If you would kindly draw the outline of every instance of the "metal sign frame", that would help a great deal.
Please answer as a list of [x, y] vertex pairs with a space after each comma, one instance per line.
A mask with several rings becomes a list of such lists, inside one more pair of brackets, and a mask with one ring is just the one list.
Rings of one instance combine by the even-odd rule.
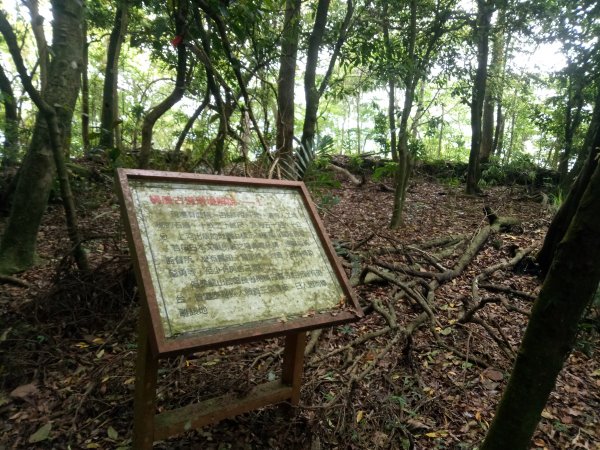
[[[134, 406], [133, 447], [142, 450], [152, 450], [154, 440], [162, 439], [261, 407], [287, 400], [293, 406], [299, 403], [307, 330], [355, 321], [362, 317], [363, 313], [340, 265], [304, 184], [299, 182], [217, 176], [125, 169], [117, 169], [117, 190], [141, 300], [141, 308], [138, 330], [138, 351], [136, 367], [136, 384]], [[292, 317], [286, 321], [268, 320], [167, 338], [164, 332], [155, 290], [145, 250], [140, 227], [138, 223], [130, 184], [131, 180], [142, 180], [177, 183], [197, 183], [216, 186], [231, 186], [274, 187], [294, 190], [299, 193], [305, 210], [318, 236], [319, 242], [333, 271], [345, 298], [345, 304], [337, 309], [300, 317]], [[242, 342], [267, 338], [273, 336], [285, 336], [281, 378], [258, 386], [243, 398], [227, 395], [156, 414], [156, 387], [158, 379], [158, 359]]]
[[[147, 308], [151, 324], [150, 342], [153, 353], [161, 357], [171, 356], [248, 341], [330, 326], [357, 320], [362, 316], [362, 311], [331, 245], [305, 185], [301, 182], [248, 178], [180, 173], [131, 169], [117, 169], [117, 192], [120, 200], [122, 214], [140, 294], [143, 306]], [[187, 334], [173, 338], [166, 338], [161, 321], [157, 297], [150, 273], [149, 263], [145, 255], [140, 225], [137, 221], [130, 180], [201, 184], [206, 185], [245, 186], [269, 188], [274, 187], [295, 190], [300, 194], [305, 208], [316, 231], [322, 247], [341, 287], [345, 298], [345, 306], [328, 312], [318, 313], [308, 317], [293, 317], [286, 321], [270, 320], [238, 326]]]

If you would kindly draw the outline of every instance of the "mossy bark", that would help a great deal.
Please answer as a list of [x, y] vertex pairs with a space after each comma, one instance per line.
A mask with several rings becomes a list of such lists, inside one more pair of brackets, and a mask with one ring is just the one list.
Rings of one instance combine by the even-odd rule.
[[529, 323], [508, 384], [500, 402], [497, 412], [481, 450], [513, 450], [528, 449], [541, 414], [565, 360], [573, 347], [578, 329], [578, 323], [596, 291], [600, 277], [600, 267], [597, 258], [600, 253], [600, 222], [597, 215], [600, 210], [600, 168], [597, 167], [584, 193], [568, 230], [560, 243], [538, 298], [534, 305]]
[[[38, 114], [29, 149], [21, 167], [19, 179], [14, 195], [9, 220], [0, 244], [0, 273], [14, 273], [25, 270], [34, 264], [37, 235], [55, 176], [55, 166], [47, 121], [43, 114]], [[79, 90], [82, 48], [83, 44], [81, 26], [83, 11], [81, 2], [56, 0], [52, 2], [53, 16], [53, 37], [52, 52], [53, 56], [49, 69], [48, 84], [43, 96], [44, 103], [54, 106], [62, 143], [69, 141], [71, 122], [73, 111]]]

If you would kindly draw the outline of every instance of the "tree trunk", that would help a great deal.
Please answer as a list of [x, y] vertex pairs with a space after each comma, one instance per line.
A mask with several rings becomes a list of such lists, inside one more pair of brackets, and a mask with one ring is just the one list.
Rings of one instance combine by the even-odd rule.
[[574, 216], [581, 199], [598, 164], [598, 156], [600, 152], [600, 88], [596, 95], [594, 109], [591, 122], [586, 135], [585, 140], [584, 147], [588, 153], [586, 162], [568, 194], [565, 200], [556, 214], [550, 225], [542, 247], [536, 258], [544, 275], [549, 271], [557, 249], [567, 230]]
[[504, 130], [505, 122], [503, 110], [503, 103], [505, 84], [507, 59], [505, 54], [508, 54], [511, 38], [506, 31], [506, 11], [501, 8], [498, 20], [499, 23], [498, 28], [494, 36], [493, 46], [492, 50], [493, 58], [497, 58], [498, 62], [497, 67], [498, 72], [496, 87], [496, 101], [497, 105], [496, 120], [493, 143], [492, 154], [500, 158], [502, 151], [504, 135]]
[[89, 81], [88, 72], [89, 50], [87, 19], [83, 20], [83, 43], [82, 64], [81, 89], [81, 114], [82, 142], [84, 154], [88, 155], [91, 149], [89, 131], [90, 117], [89, 94]]
[[440, 127], [438, 135], [437, 160], [441, 160], [444, 133], [445, 119], [445, 115], [444, 104], [442, 103], [441, 107], [442, 111], [441, 112]]
[[409, 59], [413, 64], [413, 72], [407, 75], [405, 79], [405, 91], [403, 108], [398, 131], [398, 163], [395, 174], [395, 186], [393, 210], [390, 225], [390, 229], [397, 229], [402, 223], [402, 217], [406, 196], [406, 191], [412, 170], [413, 164], [413, 157], [410, 152], [408, 138], [408, 122], [414, 101], [415, 92], [417, 81], [419, 77], [419, 70], [416, 60], [415, 50], [417, 34], [417, 0], [410, 0], [410, 25], [408, 51]]
[[486, 90], [483, 109], [482, 122], [482, 130], [480, 154], [480, 163], [487, 163], [492, 153], [494, 132], [494, 112], [495, 102], [490, 88]]
[[178, 154], [181, 150], [186, 138], [194, 123], [202, 112], [205, 109], [209, 102], [210, 95], [208, 91], [207, 91], [202, 101], [192, 115], [188, 120], [179, 136], [174, 149], [174, 153]]
[[[402, 217], [406, 196], [406, 192], [414, 163], [414, 159], [410, 152], [408, 141], [408, 120], [414, 99], [414, 89], [415, 91], [414, 81], [410, 81], [407, 85], [405, 92], [404, 106], [399, 127], [398, 146], [398, 163], [395, 174], [395, 182], [394, 201], [391, 221], [390, 226], [391, 229], [397, 229], [402, 223]], [[416, 4], [415, 0], [411, 2]]]
[[[19, 180], [15, 191], [10, 216], [0, 246], [0, 273], [15, 273], [33, 266], [38, 231], [55, 175], [55, 165], [47, 119], [40, 113], [37, 117], [29, 149], [21, 167]], [[67, 142], [71, 130], [70, 125], [79, 89], [81, 73], [82, 37], [81, 27], [83, 18], [83, 10], [81, 2], [74, 0], [54, 0], [52, 4], [53, 18], [53, 32], [52, 59], [49, 67], [47, 88], [43, 96], [43, 101], [55, 109], [57, 123], [61, 136], [61, 147]], [[7, 20], [2, 28], [2, 35], [6, 30], [5, 25], [10, 30]]]
[[[211, 39], [203, 24], [202, 18], [196, 10], [194, 14], [202, 44], [203, 54], [199, 55], [204, 65], [206, 73], [207, 88], [214, 99], [219, 117], [219, 123], [218, 134], [207, 148], [215, 147], [213, 162], [213, 169], [214, 173], [221, 173], [224, 165], [224, 155], [225, 141], [229, 127], [228, 122], [232, 110], [227, 108], [221, 96], [221, 90], [217, 82], [217, 75], [211, 61]], [[196, 49], [192, 45], [191, 49]]]
[[[512, 156], [514, 146], [515, 130], [517, 117], [516, 112], [517, 112], [516, 105], [516, 101], [513, 101], [513, 107], [511, 112], [510, 123], [510, 138], [507, 149], [504, 156], [503, 160], [504, 164], [508, 164]], [[517, 95], [516, 91], [512, 94], [516, 96]]]
[[597, 289], [600, 278], [600, 265], [597, 258], [600, 253], [600, 222], [597, 215], [600, 210], [600, 169], [597, 165], [564, 237], [558, 246], [554, 259], [533, 309], [511, 376], [481, 450], [524, 450], [528, 448], [542, 411], [555, 384], [558, 375], [575, 342], [579, 321]]
[[471, 125], [472, 133], [471, 146], [467, 173], [466, 192], [469, 196], [479, 192], [478, 184], [480, 175], [479, 162], [480, 164], [480, 151], [482, 135], [482, 121], [483, 105], [485, 97], [487, 72], [487, 66], [489, 47], [490, 22], [493, 11], [491, 0], [477, 0], [478, 9], [477, 16], [476, 32], [477, 40], [477, 59], [478, 65], [476, 71], [473, 87], [471, 105]]
[[[186, 46], [182, 40], [177, 46], [177, 71], [175, 87], [169, 96], [149, 111], [144, 118], [141, 134], [142, 140], [138, 164], [140, 169], [145, 169], [149, 166], [152, 147], [153, 128], [156, 121], [178, 102], [182, 98], [185, 91], [186, 66], [187, 56]], [[187, 4], [187, 0], [179, 0], [175, 14], [175, 30], [176, 36], [184, 36], [186, 20]]]
[[277, 108], [277, 118], [276, 123], [277, 129], [276, 142], [277, 154], [287, 167], [293, 167], [294, 109], [294, 96], [295, 74], [300, 26], [300, 14], [301, 0], [286, 0], [286, 7], [281, 47], [281, 53], [278, 83]]
[[99, 145], [104, 148], [110, 149], [115, 147], [115, 127], [117, 126], [118, 114], [118, 67], [122, 44], [127, 30], [129, 14], [129, 6], [126, 0], [120, 0], [116, 11], [113, 28], [110, 35], [107, 51], [107, 62], [104, 76], [103, 97], [101, 116], [100, 133], [100, 140]]
[[327, 17], [330, 0], [319, 0], [318, 2], [313, 29], [309, 37], [307, 55], [304, 84], [306, 107], [301, 142], [305, 149], [312, 153], [314, 146], [314, 142], [318, 108], [319, 102], [319, 93], [316, 84], [316, 73], [320, 48], [323, 38], [327, 21]]
[[568, 69], [568, 88], [567, 86], [568, 97], [566, 107], [564, 131], [564, 146], [563, 151], [560, 155], [558, 171], [560, 179], [560, 188], [563, 192], [567, 191], [572, 180], [569, 174], [569, 164], [573, 151], [574, 140], [575, 134], [581, 123], [582, 118], [583, 98], [583, 82], [578, 78], [579, 74], [575, 72], [580, 69], [571, 65]]
[[18, 154], [19, 138], [18, 127], [19, 125], [17, 107], [13, 90], [10, 81], [6, 75], [2, 66], [0, 64], [0, 91], [2, 94], [2, 101], [4, 108], [4, 132], [3, 155], [2, 161], [0, 161], [2, 169], [16, 165]]
[[45, 90], [48, 82], [48, 76], [49, 58], [48, 47], [44, 31], [44, 17], [39, 14], [39, 9], [38, 0], [26, 0], [22, 3], [28, 8], [30, 12], [32, 29], [38, 52], [40, 72], [40, 84], [42, 94]]

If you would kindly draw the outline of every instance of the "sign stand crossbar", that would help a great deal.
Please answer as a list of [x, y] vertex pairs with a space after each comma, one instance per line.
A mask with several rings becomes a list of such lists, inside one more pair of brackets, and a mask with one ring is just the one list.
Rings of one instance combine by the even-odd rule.
[[133, 448], [143, 450], [152, 449], [154, 440], [160, 440], [211, 424], [266, 406], [288, 400], [293, 407], [299, 404], [306, 338], [306, 331], [296, 332], [285, 335], [285, 343], [281, 379], [256, 386], [249, 394], [241, 398], [231, 394], [213, 398], [200, 403], [196, 403], [155, 415], [156, 403], [156, 393], [159, 357], [152, 352], [148, 331], [148, 314], [143, 312], [140, 316], [134, 406]]

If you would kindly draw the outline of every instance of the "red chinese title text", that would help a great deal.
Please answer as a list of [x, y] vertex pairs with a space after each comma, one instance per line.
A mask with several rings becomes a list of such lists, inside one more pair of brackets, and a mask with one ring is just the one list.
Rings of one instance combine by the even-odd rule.
[[214, 206], [233, 206], [237, 205], [237, 201], [231, 197], [200, 196], [180, 196], [158, 195], [150, 195], [150, 202], [153, 204], [176, 205], [198, 205], [207, 206], [205, 205]]

